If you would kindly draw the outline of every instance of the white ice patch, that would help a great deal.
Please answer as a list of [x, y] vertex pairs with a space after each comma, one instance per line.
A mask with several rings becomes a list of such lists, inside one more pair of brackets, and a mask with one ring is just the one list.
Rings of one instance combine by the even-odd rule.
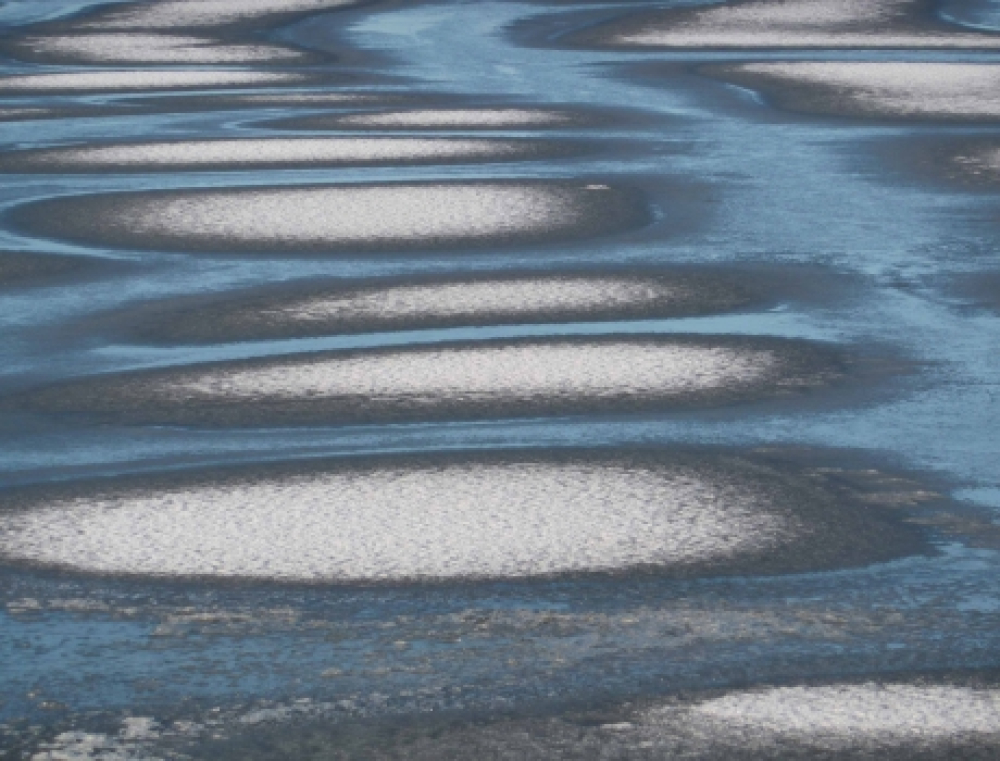
[[942, 740], [963, 735], [1000, 736], [1000, 692], [955, 686], [897, 685], [858, 685], [804, 686], [772, 689], [762, 692], [737, 693], [703, 703], [692, 709], [692, 718], [718, 722], [734, 730], [743, 729], [764, 735], [778, 735], [808, 741], [841, 741], [879, 739], [890, 741], [923, 740]]
[[338, 296], [315, 297], [278, 309], [268, 310], [267, 314], [281, 320], [309, 322], [334, 319], [365, 320], [384, 320], [429, 317], [474, 317], [486, 314], [516, 315], [538, 313], [553, 313], [646, 306], [685, 295], [684, 289], [641, 278], [615, 277], [566, 277], [562, 278], [522, 278], [509, 280], [400, 286]]
[[492, 108], [488, 109], [420, 109], [348, 115], [337, 118], [337, 125], [354, 127], [389, 128], [477, 128], [542, 127], [572, 124], [575, 118], [564, 112], [539, 109], [509, 108]]
[[40, 74], [0, 77], [0, 91], [121, 91], [208, 87], [227, 87], [250, 86], [297, 82], [303, 81], [303, 75], [290, 72], [231, 70], [175, 70], [138, 71], [114, 70]]
[[26, 37], [21, 44], [38, 54], [70, 57], [89, 62], [112, 63], [216, 64], [290, 61], [302, 58], [302, 52], [276, 46], [253, 44], [222, 44], [212, 38], [163, 34], [121, 33], [78, 33], [80, 34]]
[[7, 558], [58, 565], [84, 571], [165, 576], [261, 577], [289, 581], [343, 581], [535, 576], [562, 572], [609, 571], [650, 564], [671, 566], [716, 561], [764, 551], [794, 539], [798, 529], [792, 520], [769, 511], [767, 500], [751, 482], [680, 468], [628, 468], [620, 464], [522, 464], [462, 465], [323, 474], [219, 486], [199, 486], [111, 499], [71, 499], [15, 515], [4, 514], [0, 553]]
[[404, 400], [416, 407], [446, 403], [532, 402], [546, 399], [601, 400], [621, 397], [665, 399], [756, 384], [772, 375], [780, 359], [770, 350], [626, 343], [573, 343], [454, 348], [368, 354], [291, 363], [276, 362], [267, 366], [232, 370], [215, 369], [188, 380], [161, 382], [159, 388], [164, 396], [194, 400], [230, 399], [309, 400], [332, 398], [347, 401], [354, 398], [367, 404]]
[[687, 48], [877, 48], [985, 48], [1000, 47], [1000, 36], [969, 32], [918, 28], [906, 17], [922, 11], [912, 0], [757, 0], [682, 12], [682, 17], [650, 22], [644, 29], [614, 35], [609, 41], [617, 44]]
[[870, 113], [900, 116], [943, 116], [973, 118], [1000, 117], [1000, 65], [948, 63], [864, 62], [782, 62], [746, 64], [733, 67], [734, 72], [763, 76], [786, 84], [824, 86], [840, 90], [849, 103]]
[[98, 19], [82, 25], [85, 28], [112, 29], [160, 29], [210, 27], [260, 19], [272, 14], [331, 10], [357, 4], [360, 0], [158, 0], [108, 12]]
[[251, 193], [212, 191], [171, 198], [139, 198], [123, 201], [113, 214], [130, 234], [145, 236], [167, 235], [266, 247], [274, 243], [306, 245], [387, 244], [397, 242], [449, 242], [483, 240], [510, 235], [537, 235], [569, 230], [590, 223], [594, 205], [584, 197], [593, 192], [570, 186], [529, 184], [446, 184], [262, 189]]
[[106, 145], [48, 151], [29, 154], [27, 164], [44, 166], [50, 164], [82, 168], [108, 168], [138, 166], [191, 167], [226, 164], [250, 166], [268, 164], [354, 163], [446, 159], [486, 159], [516, 156], [524, 153], [524, 146], [507, 141], [462, 139], [374, 138], [279, 138], [271, 139], [210, 140]]

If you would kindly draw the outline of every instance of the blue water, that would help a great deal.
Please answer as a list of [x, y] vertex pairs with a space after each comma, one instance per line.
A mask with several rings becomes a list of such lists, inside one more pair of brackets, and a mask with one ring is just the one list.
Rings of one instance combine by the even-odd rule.
[[[889, 356], [909, 369], [904, 376], [808, 406], [754, 405], [709, 413], [239, 431], [81, 425], [12, 415], [0, 420], [0, 485], [16, 485], [110, 474], [301, 457], [512, 446], [543, 447], [665, 443], [822, 448], [910, 473], [988, 521], [1000, 521], [1000, 316], [970, 304], [950, 286], [954, 278], [997, 272], [998, 199], [994, 192], [964, 190], [889, 167], [882, 148], [928, 135], [993, 134], [993, 128], [880, 126], [782, 114], [743, 91], [680, 72], [640, 76], [629, 65], [714, 58], [706, 54], [627, 54], [522, 45], [514, 28], [555, 12], [541, 3], [432, 1], [411, 7], [373, 5], [345, 24], [333, 13], [282, 29], [282, 38], [312, 44], [330, 40], [389, 55], [375, 70], [409, 77], [406, 89], [548, 104], [569, 103], [642, 112], [643, 122], [547, 134], [592, 140], [599, 150], [582, 158], [473, 166], [127, 175], [9, 175], [0, 183], [0, 214], [27, 201], [98, 191], [422, 179], [591, 176], [645, 188], [659, 221], [634, 234], [551, 248], [398, 255], [270, 258], [104, 250], [45, 240], [0, 224], [0, 247], [107, 259], [113, 268], [79, 280], [0, 291], [0, 391], [92, 373], [299, 352], [503, 337], [637, 332], [775, 335], [837, 342], [849, 351]], [[169, 706], [189, 698], [232, 705], [258, 699], [338, 696], [460, 686], [472, 704], [665, 690], [751, 678], [763, 681], [821, 674], [987, 666], [1000, 664], [1000, 555], [986, 543], [949, 535], [929, 555], [863, 569], [776, 578], [665, 581], [650, 577], [407, 589], [263, 589], [127, 583], [5, 570], [0, 594], [8, 612], [0, 612], [0, 720], [39, 715], [43, 698], [80, 710]], [[319, 276], [356, 277], [611, 265], [733, 264], [799, 268], [803, 294], [779, 293], [782, 305], [750, 313], [672, 320], [462, 328], [199, 347], [137, 347], [73, 327], [97, 313], [169, 296], [211, 293]], [[0, 149], [112, 140], [274, 134], [258, 122], [276, 116], [273, 108], [44, 121], [0, 124]], [[33, 1], [0, 5], [0, 23], [11, 28], [81, 8], [83, 3]], [[943, 17], [994, 29], [998, 12], [989, 4], [944, 5]], [[672, 187], [701, 200], [704, 218], [676, 227]], [[186, 609], [250, 614], [253, 623], [183, 623]], [[509, 615], [518, 625], [476, 630], [463, 614]], [[826, 300], [809, 291], [810, 267], [844, 292]], [[996, 60], [967, 54], [921, 54], [927, 59]], [[902, 58], [899, 52], [841, 54], [850, 58]], [[564, 616], [562, 629], [541, 623], [541, 612]], [[64, 601], [82, 599], [101, 603], [82, 613]], [[333, 666], [346, 672], [336, 679], [318, 675]], [[34, 68], [7, 61], [10, 72]]]

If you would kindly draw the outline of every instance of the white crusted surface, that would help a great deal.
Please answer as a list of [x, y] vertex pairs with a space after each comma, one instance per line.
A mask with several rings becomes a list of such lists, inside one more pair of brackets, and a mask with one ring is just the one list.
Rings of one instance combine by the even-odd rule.
[[919, 48], [985, 48], [1000, 47], [1000, 35], [990, 35], [964, 31], [957, 27], [953, 30], [916, 26], [906, 15], [923, 11], [911, 0], [756, 0], [752, 2], [725, 4], [697, 10], [682, 20], [671, 18], [650, 22], [644, 29], [613, 35], [609, 41], [619, 44], [643, 46], [747, 48], [848, 48], [852, 47]]
[[834, 741], [881, 739], [894, 741], [915, 740], [939, 740], [966, 734], [1000, 736], [1000, 692], [993, 690], [977, 690], [956, 686], [863, 684], [859, 685], [803, 686], [733, 694], [700, 704], [691, 710], [693, 720], [706, 719], [733, 729], [741, 728], [763, 735], [781, 735], [803, 740]]
[[683, 288], [639, 277], [595, 277], [527, 277], [507, 280], [399, 286], [333, 297], [315, 297], [264, 312], [275, 319], [303, 322], [337, 319], [386, 319], [435, 316], [458, 317], [491, 314], [554, 313], [603, 308], [642, 306], [686, 295]]
[[222, 44], [212, 38], [150, 33], [80, 33], [65, 35], [51, 35], [25, 38], [22, 44], [37, 54], [65, 56], [89, 62], [114, 63], [163, 63], [212, 64], [291, 61], [302, 58], [302, 52], [276, 46], [255, 44]]
[[839, 89], [850, 105], [875, 113], [907, 116], [994, 117], [1000, 115], [1000, 65], [948, 63], [864, 62], [782, 62], [748, 64], [732, 67], [735, 72], [759, 75], [790, 84], [826, 86]]
[[0, 90], [35, 91], [59, 90], [100, 91], [162, 89], [231, 86], [246, 86], [298, 82], [304, 80], [302, 75], [290, 72], [277, 72], [237, 70], [175, 70], [138, 71], [116, 70], [40, 74], [0, 77]]
[[225, 164], [252, 166], [257, 164], [288, 163], [298, 164], [372, 162], [441, 159], [484, 159], [516, 156], [525, 153], [525, 146], [511, 141], [462, 139], [376, 138], [270, 138], [266, 139], [205, 140], [89, 146], [32, 153], [27, 158], [27, 164], [43, 166], [51, 164], [84, 168], [106, 168], [157, 165], [174, 167]]
[[346, 115], [337, 119], [337, 123], [345, 126], [407, 128], [452, 128], [557, 126], [572, 123], [575, 118], [564, 112], [540, 109], [512, 108], [491, 108], [467, 109], [418, 109]]
[[685, 564], [716, 561], [765, 550], [793, 540], [798, 530], [791, 519], [769, 512], [767, 498], [756, 493], [756, 484], [682, 468], [638, 469], [609, 464], [527, 464], [445, 466], [314, 475], [252, 483], [193, 487], [115, 499], [72, 499], [13, 516], [4, 513], [5, 532], [0, 533], [0, 552], [8, 558], [58, 564], [86, 571], [159, 575], [245, 576], [292, 580], [388, 580], [461, 577], [519, 577], [573, 571], [616, 570], [643, 564]]
[[159, 387], [165, 396], [193, 399], [259, 399], [288, 400], [325, 398], [356, 399], [368, 403], [401, 399], [415, 407], [453, 402], [556, 401], [560, 399], [597, 400], [629, 395], [635, 398], [672, 398], [700, 392], [750, 386], [768, 378], [780, 361], [771, 350], [623, 343], [574, 343], [475, 347], [380, 353], [342, 358], [326, 358], [307, 363], [276, 363], [252, 369], [213, 370], [186, 381], [163, 382]]
[[585, 195], [607, 191], [566, 185], [463, 183], [444, 184], [275, 189], [243, 193], [208, 191], [177, 198], [142, 198], [120, 201], [107, 213], [119, 220], [130, 233], [153, 237], [163, 234], [213, 240], [222, 239], [246, 245], [280, 242], [306, 245], [435, 241], [486, 240], [513, 234], [541, 234], [572, 229], [587, 223], [594, 205], [585, 201]]
[[330, 10], [357, 4], [360, 0], [157, 0], [122, 9], [111, 10], [99, 19], [82, 25], [86, 27], [104, 29], [112, 28], [160, 29], [197, 27], [209, 27], [254, 20], [271, 14]]

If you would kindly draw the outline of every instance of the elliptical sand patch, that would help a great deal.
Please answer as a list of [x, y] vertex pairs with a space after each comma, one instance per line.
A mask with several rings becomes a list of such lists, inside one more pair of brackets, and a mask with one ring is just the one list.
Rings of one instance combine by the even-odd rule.
[[550, 142], [519, 140], [384, 138], [268, 138], [264, 139], [222, 139], [79, 146], [0, 154], [0, 171], [27, 172], [84, 172], [277, 168], [312, 168], [320, 166], [343, 166], [385, 164], [476, 162], [526, 159], [559, 153], [560, 149]]
[[747, 0], [701, 7], [672, 9], [641, 13], [587, 32], [586, 39], [613, 46], [643, 48], [708, 49], [794, 49], [825, 48], [890, 49], [894, 48], [931, 49], [994, 49], [1000, 47], [1000, 36], [950, 25], [932, 16], [924, 3], [914, 0]]
[[516, 579], [572, 573], [615, 572], [643, 569], [681, 575], [749, 570], [781, 571], [869, 561], [912, 549], [907, 531], [836, 499], [800, 479], [735, 458], [656, 452], [454, 453], [420, 458], [379, 458], [128, 479], [120, 482], [82, 484], [0, 497], [0, 559], [99, 574], [332, 583], [433, 581], [496, 578]]
[[809, 342], [754, 337], [643, 336], [497, 340], [392, 348], [310, 353], [275, 359], [252, 360], [102, 376], [27, 393], [8, 399], [20, 411], [71, 414], [126, 423], [233, 426], [311, 425], [454, 419], [498, 418], [689, 409], [774, 397], [827, 384], [843, 375], [840, 361], [829, 350]]
[[36, 232], [77, 241], [132, 249], [237, 252], [313, 252], [347, 250], [416, 249], [510, 245], [571, 240], [622, 231], [649, 221], [645, 207], [627, 190], [583, 182], [526, 180], [522, 181], [413, 183], [142, 192], [87, 196], [29, 204], [14, 212], [15, 220]]
[[994, 121], [1000, 118], [1000, 64], [884, 62], [823, 62], [801, 61], [710, 66], [700, 70], [708, 75], [761, 90], [779, 106], [793, 110], [826, 115], [890, 119], [946, 121]]

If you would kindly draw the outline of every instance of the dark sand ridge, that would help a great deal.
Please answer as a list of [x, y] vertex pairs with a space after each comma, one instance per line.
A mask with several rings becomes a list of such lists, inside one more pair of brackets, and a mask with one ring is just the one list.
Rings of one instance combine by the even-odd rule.
[[606, 271], [521, 272], [454, 276], [417, 276], [355, 280], [306, 281], [219, 294], [167, 299], [98, 316], [91, 327], [124, 334], [127, 339], [154, 343], [197, 344], [465, 326], [662, 318], [716, 313], [747, 306], [760, 300], [733, 275], [646, 272], [638, 268]]
[[276, 761], [287, 758], [315, 761], [338, 757], [338, 752], [395, 761], [448, 761], [513, 758], [525, 761], [621, 759], [631, 761], [730, 761], [994, 761], [1000, 753], [1000, 682], [994, 669], [977, 672], [884, 675], [865, 681], [815, 682], [678, 696], [657, 701], [645, 698], [627, 703], [589, 705], [491, 716], [456, 712], [403, 720], [339, 722], [332, 710], [313, 719], [293, 720], [294, 711], [274, 712], [271, 722], [243, 729], [223, 741], [202, 741], [191, 756], [214, 761]]
[[929, 550], [921, 529], [907, 523], [904, 513], [869, 506], [825, 489], [807, 475], [728, 452], [625, 448], [616, 450], [484, 451], [310, 461], [136, 476], [12, 490], [0, 494], [0, 559], [9, 563], [111, 575], [320, 583], [391, 583], [499, 578], [520, 579], [568, 574], [642, 571], [673, 576], [796, 572], [864, 565]]
[[920, 122], [995, 122], [1000, 120], [1000, 64], [897, 62], [837, 62], [789, 61], [705, 66], [698, 69], [702, 74], [763, 92], [776, 106], [794, 111], [829, 116]]
[[479, 163], [495, 161], [516, 161], [576, 155], [582, 151], [582, 145], [559, 141], [509, 139], [346, 137], [342, 138], [246, 138], [73, 145], [55, 148], [0, 153], [0, 172], [53, 173], [249, 170], [338, 166], [393, 166], [417, 164]]
[[615, 336], [486, 340], [391, 348], [331, 351], [94, 376], [8, 397], [3, 406], [9, 410], [117, 423], [223, 427], [252, 427], [361, 424], [416, 421], [489, 419], [586, 414], [620, 414], [698, 409], [795, 395], [836, 382], [846, 374], [846, 361], [829, 347], [807, 341], [750, 337], [677, 335]]
[[591, 26], [573, 38], [577, 43], [622, 48], [701, 49], [804, 49], [817, 48], [840, 49], [1000, 49], [1000, 35], [967, 29], [944, 22], [935, 13], [935, 4], [929, 0], [745, 0], [705, 7], [684, 8], [639, 12], [602, 25]]
[[419, 250], [520, 245], [574, 240], [619, 232], [648, 224], [651, 215], [636, 192], [597, 183], [532, 180], [362, 184], [141, 192], [92, 195], [27, 204], [11, 212], [14, 224], [38, 234], [103, 246], [145, 250], [311, 253], [344, 251]]
[[93, 261], [83, 257], [74, 257], [58, 255], [21, 252], [1, 251], [0, 256], [0, 286], [31, 284], [33, 282], [62, 277], [68, 275], [78, 275], [83, 271], [96, 265]]

